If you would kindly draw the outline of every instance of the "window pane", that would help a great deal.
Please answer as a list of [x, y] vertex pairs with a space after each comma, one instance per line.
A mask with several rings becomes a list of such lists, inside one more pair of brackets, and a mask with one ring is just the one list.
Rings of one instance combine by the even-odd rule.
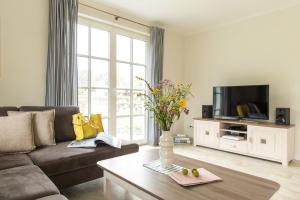
[[120, 118], [117, 118], [117, 125], [116, 129], [117, 133], [117, 137], [125, 140], [130, 140], [130, 118], [128, 117], [124, 117]]
[[77, 29], [77, 53], [79, 54], [88, 55], [88, 42], [89, 34], [88, 27], [83, 25], [78, 24]]
[[130, 38], [126, 37], [127, 36], [117, 35], [117, 60], [124, 61], [128, 61], [129, 63], [130, 59]]
[[84, 114], [86, 117], [88, 114], [88, 89], [83, 89], [79, 88], [78, 91], [78, 105], [80, 109], [80, 112]]
[[100, 29], [91, 28], [91, 55], [97, 57], [108, 58], [109, 56], [109, 33], [106, 31], [98, 30]]
[[131, 75], [130, 70], [130, 65], [128, 64], [121, 63], [117, 63], [117, 88], [123, 88], [130, 89], [130, 79]]
[[133, 42], [133, 61], [134, 63], [145, 64], [146, 45], [147, 44], [143, 41], [134, 39]]
[[88, 87], [88, 60], [87, 58], [79, 57], [78, 58], [78, 86], [81, 87]]
[[98, 113], [102, 114], [103, 117], [107, 117], [108, 115], [108, 90], [106, 89], [92, 89], [91, 92], [91, 113]]
[[138, 115], [143, 114], [145, 113], [144, 102], [144, 96], [141, 96], [137, 94], [140, 92], [134, 92], [133, 95], [133, 114]]
[[140, 116], [138, 117], [133, 117], [133, 140], [141, 140], [145, 139], [145, 118], [144, 116]]
[[110, 132], [108, 130], [108, 119], [106, 118], [107, 119], [102, 119], [103, 129], [104, 127], [104, 132], [106, 133]]
[[95, 59], [91, 59], [91, 83], [92, 87], [108, 87], [109, 74], [108, 70], [109, 66], [108, 61]]
[[140, 66], [134, 65], [133, 68], [133, 89], [140, 89], [144, 90], [145, 89], [145, 85], [143, 81], [137, 79], [136, 77], [139, 77], [145, 79], [145, 68], [144, 66]]
[[123, 115], [130, 115], [130, 91], [128, 90], [117, 90], [117, 114], [118, 116]]

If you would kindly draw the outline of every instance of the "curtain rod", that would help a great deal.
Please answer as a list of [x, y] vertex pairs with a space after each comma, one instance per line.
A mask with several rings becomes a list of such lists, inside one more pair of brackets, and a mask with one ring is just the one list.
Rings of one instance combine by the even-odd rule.
[[130, 22], [133, 23], [149, 28], [151, 27], [147, 25], [139, 22], [134, 21], [130, 19], [119, 16], [104, 10], [99, 9], [86, 4], [80, 3], [78, 3], [82, 5], [98, 11], [108, 14], [115, 17], [113, 18], [117, 21], [118, 19], [122, 19]]

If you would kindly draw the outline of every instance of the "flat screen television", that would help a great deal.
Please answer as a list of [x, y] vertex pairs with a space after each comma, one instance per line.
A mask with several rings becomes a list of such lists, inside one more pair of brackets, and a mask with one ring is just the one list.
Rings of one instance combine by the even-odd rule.
[[213, 115], [215, 118], [244, 119], [254, 119], [269, 120], [269, 85], [253, 85], [251, 86], [231, 86], [213, 87]]

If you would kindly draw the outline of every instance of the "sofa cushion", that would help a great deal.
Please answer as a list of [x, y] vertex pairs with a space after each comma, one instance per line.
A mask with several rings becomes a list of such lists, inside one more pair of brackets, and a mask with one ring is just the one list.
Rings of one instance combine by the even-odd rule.
[[[35, 145], [39, 147], [40, 146], [44, 146], [55, 145], [55, 135], [54, 128], [55, 110], [54, 109], [45, 111], [40, 111], [28, 112], [32, 114], [33, 118], [32, 122], [33, 128]], [[8, 116], [13, 116], [22, 114], [25, 112], [15, 111], [8, 111]]]
[[80, 169], [86, 167], [92, 166], [96, 166], [97, 161], [114, 157], [131, 153], [137, 152], [140, 147], [136, 144], [124, 144], [121, 149], [114, 148], [107, 145], [95, 148], [68, 148], [67, 146], [70, 142], [57, 143], [57, 146], [50, 146], [39, 149], [30, 153], [29, 155], [35, 164], [36, 164], [49, 176], [56, 175]]
[[55, 137], [56, 142], [70, 141], [75, 139], [75, 135], [72, 122], [72, 115], [78, 113], [79, 113], [79, 108], [74, 106], [60, 107], [55, 107], [35, 106], [23, 106], [18, 109], [21, 111], [43, 111], [48, 110], [55, 109], [55, 119], [54, 123]]
[[40, 168], [34, 165], [28, 165], [26, 166], [17, 167], [3, 170], [0, 171], [0, 199], [11, 200], [30, 200], [56, 194], [60, 194], [57, 188], [50, 180], [41, 170]]
[[33, 165], [33, 163], [30, 158], [29, 158], [27, 154], [12, 154], [10, 155], [6, 155], [0, 156], [0, 170], [16, 167], [27, 165]]
[[41, 198], [35, 200], [67, 200], [67, 198], [65, 196], [57, 194], [58, 195], [53, 195]]
[[32, 114], [28, 113], [24, 113], [26, 114], [22, 114], [15, 116], [10, 116], [0, 117], [0, 154], [8, 153], [23, 152], [27, 152], [31, 151], [35, 148], [33, 131], [32, 130]]
[[16, 107], [0, 107], [0, 117], [3, 116], [7, 116], [7, 114], [8, 116], [7, 111], [18, 111], [18, 108]]

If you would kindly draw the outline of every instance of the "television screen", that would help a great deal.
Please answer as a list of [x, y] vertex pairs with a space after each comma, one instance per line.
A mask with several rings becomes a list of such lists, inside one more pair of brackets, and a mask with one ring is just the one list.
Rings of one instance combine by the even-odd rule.
[[219, 118], [233, 118], [258, 119], [269, 120], [269, 85], [256, 85], [254, 86], [236, 86], [214, 87], [213, 90], [213, 111], [214, 117]]

